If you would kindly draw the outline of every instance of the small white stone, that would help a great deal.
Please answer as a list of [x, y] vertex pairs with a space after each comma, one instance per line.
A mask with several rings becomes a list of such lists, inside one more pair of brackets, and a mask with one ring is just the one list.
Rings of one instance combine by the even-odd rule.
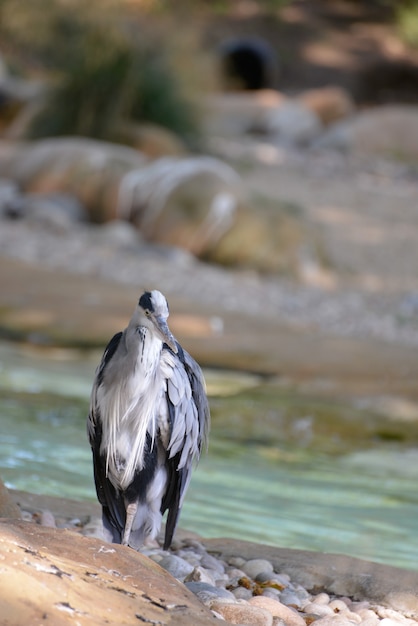
[[330, 598], [328, 594], [324, 592], [322, 592], [312, 598], [312, 603], [313, 603], [321, 605], [328, 605], [330, 601]]
[[284, 605], [278, 600], [263, 596], [254, 596], [249, 600], [249, 604], [268, 610], [274, 618], [278, 618], [284, 621], [287, 626], [306, 626], [303, 617], [294, 610]]
[[214, 576], [210, 574], [207, 570], [199, 566], [197, 566], [185, 577], [184, 582], [203, 582], [215, 586], [215, 580]]
[[334, 612], [335, 613], [344, 613], [348, 611], [348, 607], [346, 603], [339, 599], [334, 599], [336, 600], [332, 600], [329, 604], [329, 606]]
[[312, 602], [305, 605], [303, 609], [304, 613], [316, 615], [322, 617], [336, 614], [330, 606], [326, 604], [321, 604], [316, 602]]

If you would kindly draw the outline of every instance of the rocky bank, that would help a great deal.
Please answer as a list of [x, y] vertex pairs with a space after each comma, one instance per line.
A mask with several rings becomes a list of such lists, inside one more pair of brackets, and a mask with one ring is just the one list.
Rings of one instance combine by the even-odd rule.
[[126, 547], [107, 543], [100, 537], [101, 529], [98, 506], [20, 492], [7, 493], [3, 488], [0, 499], [1, 623], [8, 626], [19, 626], [24, 623], [37, 624], [153, 624], [206, 625], [217, 621], [258, 626], [306, 626], [314, 622], [321, 626], [348, 626], [356, 623], [371, 626], [411, 626], [418, 621], [418, 573], [344, 556], [277, 548], [228, 539], [205, 539], [178, 530], [172, 549], [149, 548], [140, 553]]

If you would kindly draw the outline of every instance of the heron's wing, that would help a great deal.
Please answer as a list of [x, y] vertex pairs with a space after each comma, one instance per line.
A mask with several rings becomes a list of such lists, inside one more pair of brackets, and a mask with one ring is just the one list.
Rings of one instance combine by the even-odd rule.
[[96, 372], [91, 395], [90, 409], [87, 421], [87, 428], [89, 440], [93, 455], [93, 462], [95, 486], [98, 499], [103, 508], [103, 512], [107, 519], [111, 528], [113, 535], [113, 540], [117, 542], [121, 542], [121, 536], [125, 523], [126, 511], [122, 500], [118, 495], [116, 490], [106, 475], [106, 463], [104, 458], [100, 451], [102, 436], [102, 428], [99, 405], [97, 399], [98, 390], [103, 381], [103, 375], [106, 367], [113, 356], [119, 344], [123, 333], [121, 332], [113, 337], [107, 346]]
[[114, 354], [124, 333], [120, 332], [113, 336], [106, 347], [101, 360], [96, 370], [90, 400], [90, 409], [87, 421], [87, 429], [89, 441], [93, 449], [94, 445], [94, 439], [96, 435], [96, 425], [100, 419], [97, 396], [98, 390], [103, 381], [104, 372], [107, 366]]
[[199, 366], [190, 355], [177, 344], [178, 353], [174, 354], [168, 347], [163, 350], [162, 357], [163, 372], [166, 379], [166, 399], [168, 410], [169, 432], [166, 467], [168, 472], [167, 491], [163, 499], [161, 509], [163, 513], [168, 509], [165, 539], [165, 547], [169, 546], [175, 529], [185, 493], [190, 481], [193, 462], [199, 459], [202, 447], [206, 445], [210, 420], [209, 407], [205, 391], [205, 385], [202, 372]]

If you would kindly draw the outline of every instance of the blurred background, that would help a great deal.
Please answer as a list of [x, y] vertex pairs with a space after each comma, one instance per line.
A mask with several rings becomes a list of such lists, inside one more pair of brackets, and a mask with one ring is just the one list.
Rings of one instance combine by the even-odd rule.
[[416, 570], [418, 553], [418, 6], [417, 0], [238, 0], [229, 2], [141, 0], [0, 0], [0, 475], [9, 489], [95, 502], [91, 457], [84, 428], [94, 370], [110, 337], [125, 327], [142, 289], [161, 289], [170, 303], [170, 325], [177, 338], [204, 368], [212, 412], [212, 434], [209, 450], [194, 475], [180, 524], [205, 536], [229, 536], [280, 546], [343, 553]]

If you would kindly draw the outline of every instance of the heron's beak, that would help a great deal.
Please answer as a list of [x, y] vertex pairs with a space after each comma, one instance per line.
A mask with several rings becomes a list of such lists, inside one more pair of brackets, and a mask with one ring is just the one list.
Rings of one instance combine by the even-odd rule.
[[171, 349], [175, 353], [179, 352], [178, 351], [175, 339], [170, 330], [165, 319], [161, 317], [155, 317], [153, 320], [155, 326], [159, 333], [161, 338]]

